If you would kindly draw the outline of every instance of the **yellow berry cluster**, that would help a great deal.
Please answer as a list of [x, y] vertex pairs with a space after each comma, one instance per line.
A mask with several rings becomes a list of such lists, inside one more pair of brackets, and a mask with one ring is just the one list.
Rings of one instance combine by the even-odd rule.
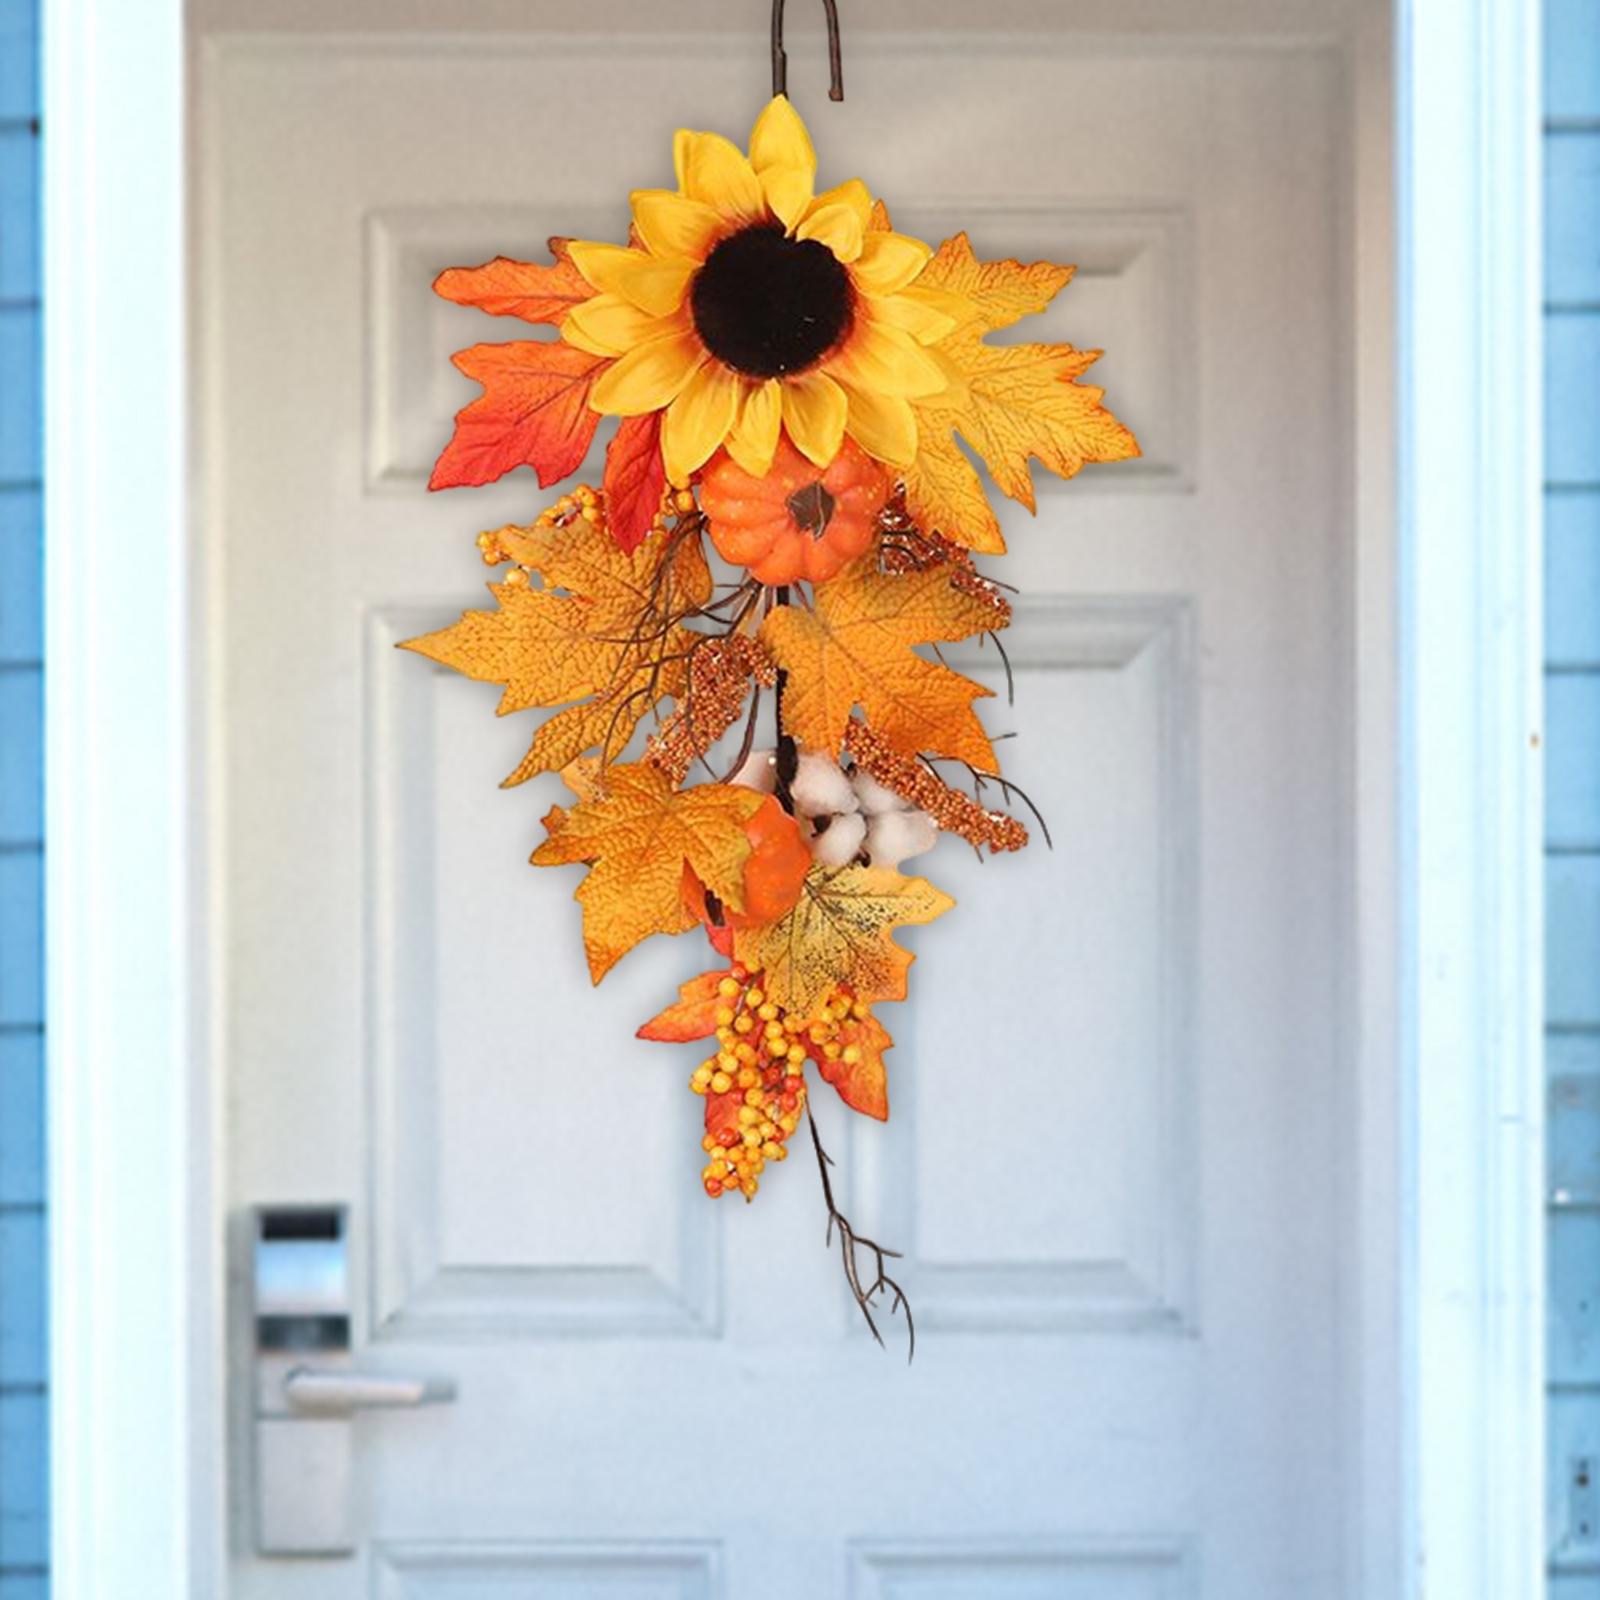
[[803, 1068], [808, 1053], [804, 1021], [769, 1000], [760, 985], [760, 976], [736, 964], [719, 984], [715, 1016], [717, 1053], [697, 1067], [690, 1080], [691, 1090], [707, 1097], [705, 1148], [708, 1159], [701, 1178], [712, 1198], [734, 1189], [753, 1199], [766, 1162], [786, 1159], [786, 1143], [804, 1114], [806, 1093]]
[[651, 533], [665, 533], [669, 518], [683, 516], [695, 509], [696, 503], [693, 493], [688, 489], [675, 489], [669, 484], [664, 490], [657, 510], [652, 520]]
[[[587, 485], [581, 485], [541, 511], [535, 523], [539, 527], [566, 527], [579, 517], [593, 526], [600, 526], [605, 518], [601, 493]], [[476, 542], [485, 565], [497, 566], [515, 558], [514, 551], [507, 549], [502, 538], [503, 533], [517, 534], [521, 529], [487, 530], [478, 535]]]
[[838, 990], [812, 1015], [786, 1010], [769, 999], [761, 986], [761, 975], [736, 964], [718, 986], [719, 1005], [715, 1013], [717, 1053], [701, 1063], [690, 1078], [690, 1089], [707, 1098], [706, 1135], [702, 1142], [708, 1158], [701, 1180], [712, 1198], [734, 1189], [753, 1199], [766, 1163], [786, 1159], [789, 1140], [807, 1107], [804, 1065], [809, 1057], [830, 1083], [862, 1058], [859, 1045], [840, 1042], [844, 1028], [869, 1016], [867, 1005]]
[[808, 1031], [814, 1042], [813, 1057], [824, 1080], [832, 1084], [862, 1061], [861, 1045], [847, 1040], [852, 1024], [860, 1024], [871, 1015], [867, 1002], [854, 998], [847, 990], [839, 989], [823, 1004]]

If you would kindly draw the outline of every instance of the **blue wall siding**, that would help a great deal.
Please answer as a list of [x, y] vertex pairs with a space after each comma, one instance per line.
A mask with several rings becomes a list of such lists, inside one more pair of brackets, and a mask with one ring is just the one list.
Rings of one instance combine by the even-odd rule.
[[36, 0], [0, 0], [0, 1600], [43, 1600], [47, 1593], [45, 1262], [42, 987], [41, 983], [42, 765], [40, 410]]
[[1546, 0], [1546, 470], [1548, 1034], [1549, 1134], [1549, 1498], [1550, 1600], [1593, 1600], [1600, 1592], [1600, 5], [1594, 0]]

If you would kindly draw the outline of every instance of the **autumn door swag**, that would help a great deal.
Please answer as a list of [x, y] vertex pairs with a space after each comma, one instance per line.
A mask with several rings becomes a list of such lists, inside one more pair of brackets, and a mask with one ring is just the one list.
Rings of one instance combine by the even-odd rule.
[[[910, 1311], [886, 1264], [893, 1253], [856, 1234], [838, 1210], [808, 1101], [814, 1074], [857, 1112], [887, 1118], [885, 1054], [892, 1042], [874, 1007], [905, 998], [911, 958], [892, 930], [942, 916], [953, 900], [902, 866], [948, 832], [990, 853], [1021, 849], [1027, 826], [989, 801], [1028, 803], [1006, 780], [974, 705], [993, 691], [942, 664], [937, 646], [978, 636], [996, 643], [1012, 612], [1003, 587], [973, 560], [1004, 553], [1001, 527], [962, 439], [1003, 494], [1034, 510], [1031, 460], [1062, 477], [1139, 451], [1084, 375], [1100, 352], [987, 338], [1046, 307], [1073, 275], [1066, 265], [979, 259], [964, 232], [933, 248], [893, 228], [887, 207], [857, 178], [819, 190], [812, 139], [784, 91], [780, 1], [774, 21], [774, 96], [754, 125], [747, 154], [719, 133], [680, 130], [673, 144], [676, 187], [634, 190], [627, 244], [553, 238], [550, 265], [504, 259], [443, 272], [434, 287], [446, 300], [554, 330], [554, 336], [474, 345], [453, 360], [484, 392], [460, 412], [429, 487], [481, 486], [526, 465], [546, 489], [578, 471], [604, 418], [616, 418], [598, 488], [580, 484], [522, 524], [478, 535], [494, 605], [404, 646], [503, 690], [498, 712], [546, 711], [508, 785], [559, 772], [573, 799], [548, 811], [534, 865], [585, 867], [576, 896], [593, 981], [648, 935], [703, 929], [717, 962], [638, 1032], [648, 1040], [707, 1042], [688, 1086], [706, 1101], [700, 1177], [706, 1194], [750, 1197], [805, 1121], [847, 1280], [875, 1336], [874, 1308]], [[833, 99], [841, 98], [836, 22], [829, 3]]]

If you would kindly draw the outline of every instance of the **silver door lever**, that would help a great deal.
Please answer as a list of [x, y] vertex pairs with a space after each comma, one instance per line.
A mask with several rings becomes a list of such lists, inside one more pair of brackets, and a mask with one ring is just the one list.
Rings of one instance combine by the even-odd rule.
[[407, 1408], [452, 1401], [457, 1396], [454, 1382], [445, 1378], [426, 1378], [347, 1370], [321, 1370], [301, 1366], [288, 1371], [283, 1382], [283, 1394], [292, 1411], [318, 1416], [347, 1416], [358, 1409]]
[[253, 1285], [256, 1547], [265, 1556], [344, 1558], [359, 1551], [356, 1415], [373, 1409], [412, 1409], [456, 1398], [455, 1384], [450, 1379], [393, 1373], [355, 1365], [351, 1239], [347, 1207], [337, 1204], [259, 1206], [250, 1215], [251, 1273]]

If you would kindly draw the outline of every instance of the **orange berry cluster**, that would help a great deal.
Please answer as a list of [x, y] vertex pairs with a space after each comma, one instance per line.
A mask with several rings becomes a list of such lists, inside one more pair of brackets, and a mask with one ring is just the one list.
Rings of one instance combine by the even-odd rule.
[[682, 783], [694, 764], [738, 718], [748, 700], [751, 680], [766, 687], [776, 683], [776, 666], [757, 639], [736, 633], [721, 637], [708, 637], [694, 646], [689, 661], [687, 694], [647, 741], [644, 758], [666, 773], [676, 785]]
[[930, 813], [941, 830], [956, 834], [995, 853], [1019, 850], [1029, 842], [1026, 826], [1008, 814], [988, 809], [943, 781], [922, 762], [906, 755], [859, 718], [852, 717], [847, 725], [844, 748], [860, 768], [914, 807]]
[[[541, 527], [566, 526], [580, 517], [592, 526], [601, 526], [604, 516], [602, 498], [599, 492], [587, 485], [579, 485], [539, 513], [535, 525]], [[475, 539], [484, 563], [493, 567], [518, 558], [517, 539], [524, 531], [514, 527], [481, 532]]]
[[669, 484], [664, 488], [660, 502], [652, 520], [651, 533], [662, 534], [666, 532], [669, 518], [682, 517], [695, 510], [696, 502], [692, 491], [685, 489], [675, 489]]
[[771, 1002], [760, 986], [760, 976], [736, 964], [718, 985], [719, 1004], [715, 1013], [717, 1053], [700, 1064], [689, 1080], [692, 1091], [707, 1097], [706, 1134], [702, 1143], [708, 1159], [701, 1176], [707, 1193], [714, 1198], [733, 1189], [753, 1199], [766, 1163], [786, 1159], [788, 1138], [795, 1131], [805, 1110], [806, 1092], [803, 1067], [808, 1054], [804, 1020]]
[[945, 565], [951, 568], [951, 586], [984, 604], [993, 612], [990, 631], [1002, 630], [1011, 622], [1012, 608], [997, 585], [977, 571], [971, 552], [936, 530], [920, 529], [900, 497], [886, 505], [879, 518], [880, 562], [885, 573], [905, 573]]
[[734, 1189], [753, 1199], [766, 1163], [787, 1158], [787, 1142], [805, 1113], [807, 1090], [803, 1074], [806, 1060], [814, 1061], [826, 1081], [833, 1082], [861, 1059], [860, 1047], [841, 1038], [849, 1024], [869, 1017], [869, 1006], [838, 989], [811, 1015], [784, 1009], [769, 999], [761, 987], [761, 975], [736, 964], [719, 984], [716, 1029], [717, 1053], [700, 1064], [690, 1079], [691, 1090], [707, 1097], [706, 1135], [702, 1143], [708, 1157], [701, 1179], [712, 1198]]

